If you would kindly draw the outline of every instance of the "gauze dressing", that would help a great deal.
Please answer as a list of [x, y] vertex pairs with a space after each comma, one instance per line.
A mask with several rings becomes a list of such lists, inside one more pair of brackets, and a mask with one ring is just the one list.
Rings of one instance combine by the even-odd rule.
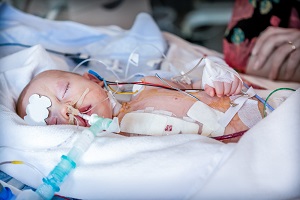
[[186, 121], [185, 120], [170, 116], [154, 113], [133, 112], [131, 113], [127, 113], [123, 118], [120, 127], [122, 132], [140, 134], [151, 135], [155, 136], [170, 135], [183, 133], [182, 134], [188, 133], [191, 134], [198, 134], [199, 128], [198, 124]]
[[203, 60], [205, 61], [205, 65], [203, 70], [202, 81], [202, 89], [203, 87], [204, 89], [206, 84], [212, 87], [214, 87], [214, 86], [213, 82], [217, 81], [229, 83], [233, 82], [235, 76], [239, 78], [242, 81], [238, 73], [228, 66], [222, 59], [215, 57], [207, 57]]
[[222, 118], [224, 114], [224, 113], [221, 112], [212, 108], [200, 101], [196, 101], [191, 107], [188, 111], [187, 114], [189, 117], [203, 124], [201, 135], [208, 136], [220, 136], [224, 134], [225, 128], [225, 127], [220, 124], [219, 124], [218, 120]]
[[47, 125], [45, 121], [49, 114], [49, 110], [48, 109], [51, 105], [52, 104], [50, 99], [49, 98], [45, 96], [41, 96], [37, 94], [32, 94], [29, 99], [29, 103], [26, 107], [26, 115], [24, 118], [25, 121], [30, 125]]

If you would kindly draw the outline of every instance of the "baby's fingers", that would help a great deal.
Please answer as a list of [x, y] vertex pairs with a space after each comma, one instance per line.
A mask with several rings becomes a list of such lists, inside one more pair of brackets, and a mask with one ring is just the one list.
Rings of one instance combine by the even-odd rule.
[[224, 94], [224, 83], [219, 81], [214, 81], [213, 84], [214, 84], [215, 92], [218, 97], [222, 97]]
[[208, 95], [212, 97], [215, 96], [215, 89], [212, 87], [206, 84], [205, 87], [205, 91]]
[[235, 94], [238, 94], [241, 90], [242, 83], [240, 79], [239, 78], [235, 76], [234, 79], [234, 80], [231, 85], [231, 89], [229, 94], [231, 95]]
[[238, 88], [239, 82], [240, 82], [238, 78], [235, 76], [235, 78], [231, 85], [231, 89], [229, 94], [231, 95], [235, 93], [237, 88]]
[[224, 82], [216, 81], [213, 82], [214, 86], [215, 87], [208, 86], [210, 85], [205, 85], [205, 92], [212, 97], [216, 95], [219, 97], [221, 97], [227, 95], [237, 94], [241, 92], [242, 87], [242, 83], [239, 78], [235, 77], [234, 81], [232, 83], [228, 83]]
[[240, 93], [242, 89], [243, 83], [242, 85], [242, 80], [241, 82], [239, 79], [237, 88], [233, 94], [236, 95]]
[[231, 88], [233, 83], [229, 83], [225, 82], [223, 83], [224, 85], [224, 95], [225, 95], [229, 96], [231, 91]]

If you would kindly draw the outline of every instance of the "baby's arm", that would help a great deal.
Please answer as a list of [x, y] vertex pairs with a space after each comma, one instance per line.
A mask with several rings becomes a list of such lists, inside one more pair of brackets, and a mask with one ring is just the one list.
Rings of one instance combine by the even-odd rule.
[[240, 93], [243, 84], [239, 74], [227, 65], [224, 60], [214, 57], [205, 57], [205, 63], [203, 69], [202, 79], [194, 82], [191, 84], [186, 84], [184, 83], [165, 80], [160, 80], [156, 77], [146, 77], [143, 79], [145, 82], [149, 82], [157, 84], [161, 84], [167, 86], [166, 84], [176, 88], [183, 89], [181, 88], [188, 89], [204, 89], [207, 94], [211, 96], [217, 95], [219, 97], [233, 95]]
[[[242, 83], [239, 78], [238, 78], [235, 76], [233, 81], [231, 83], [218, 81], [214, 81], [213, 84], [214, 87], [211, 86], [207, 84], [205, 84], [204, 89], [207, 94], [213, 97], [213, 96], [217, 95], [218, 97], [225, 96], [234, 95], [239, 94], [242, 88]], [[195, 81], [197, 82], [193, 83], [193, 88], [201, 88], [202, 81]]]
[[237, 94], [241, 91], [242, 87], [242, 81], [238, 73], [236, 72], [225, 63], [222, 59], [214, 57], [206, 57], [205, 59], [205, 63], [203, 71], [202, 80], [194, 82], [192, 87], [195, 88], [200, 88], [204, 89], [207, 94], [211, 96], [215, 96], [216, 95], [219, 97], [223, 96], [227, 96]]

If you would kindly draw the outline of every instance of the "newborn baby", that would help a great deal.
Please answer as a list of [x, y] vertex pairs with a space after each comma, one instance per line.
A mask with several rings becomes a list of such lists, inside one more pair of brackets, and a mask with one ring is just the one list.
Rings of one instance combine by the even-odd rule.
[[[45, 111], [49, 111], [46, 117], [40, 120], [48, 125], [61, 124], [77, 124], [81, 126], [88, 126], [87, 121], [81, 117], [80, 113], [89, 115], [94, 114], [106, 118], [118, 117], [122, 134], [166, 135], [184, 133], [191, 133], [200, 134], [208, 136], [217, 136], [230, 134], [249, 129], [245, 120], [242, 121], [237, 113], [240, 110], [234, 111], [229, 116], [226, 112], [237, 105], [227, 96], [241, 93], [241, 82], [236, 76], [231, 83], [219, 82], [214, 82], [214, 88], [205, 84], [205, 92], [192, 89], [200, 88], [201, 83], [197, 82], [190, 84], [178, 83], [161, 79], [156, 77], [144, 77], [141, 81], [142, 85], [134, 85], [133, 90], [134, 94], [130, 101], [120, 103], [116, 101], [111, 92], [104, 88], [104, 82], [100, 80], [92, 74], [86, 73], [82, 76], [74, 73], [56, 70], [50, 70], [41, 73], [32, 79], [22, 92], [19, 98], [17, 106], [17, 113], [27, 121], [31, 117], [29, 113], [31, 107], [40, 105], [44, 103], [43, 97], [49, 103]], [[261, 118], [263, 105], [255, 100], [254, 109]], [[250, 100], [251, 95], [241, 95], [234, 98], [244, 99], [244, 102]], [[191, 93], [186, 93], [182, 91], [174, 90], [174, 88], [189, 89]], [[41, 98], [39, 103], [31, 103], [33, 97]], [[143, 83], [149, 83], [165, 87], [158, 87], [148, 86]], [[216, 94], [224, 97], [218, 97], [214, 95]], [[37, 112], [42, 113], [41, 109]]]

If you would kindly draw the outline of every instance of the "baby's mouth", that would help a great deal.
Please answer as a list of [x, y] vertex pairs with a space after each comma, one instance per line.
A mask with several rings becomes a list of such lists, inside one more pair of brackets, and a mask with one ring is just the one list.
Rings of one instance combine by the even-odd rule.
[[90, 105], [88, 106], [87, 106], [79, 108], [78, 109], [81, 114], [91, 115], [91, 110], [92, 106]]
[[89, 115], [90, 117], [91, 113], [91, 105], [82, 107], [81, 108], [77, 108], [70, 105], [68, 105], [68, 109], [69, 121], [70, 124], [75, 124], [86, 127], [89, 126], [90, 126], [87, 120], [82, 117], [82, 114]]
[[[83, 114], [91, 116], [92, 112], [91, 114], [92, 111], [91, 110], [92, 106], [90, 105], [88, 106], [86, 106], [79, 108], [78, 109], [81, 114]], [[78, 121], [85, 127], [89, 127], [91, 125], [87, 122], [89, 121], [85, 119], [78, 115], [75, 116]]]
[[77, 120], [80, 126], [89, 127], [90, 126], [88, 122], [88, 121], [77, 115], [75, 117]]

